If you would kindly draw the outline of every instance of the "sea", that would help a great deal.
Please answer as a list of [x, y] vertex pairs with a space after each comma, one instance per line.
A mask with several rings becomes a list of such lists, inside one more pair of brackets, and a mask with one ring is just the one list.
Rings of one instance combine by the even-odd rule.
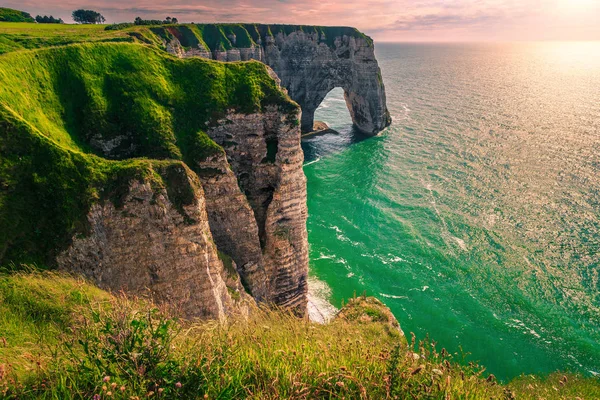
[[476, 362], [504, 381], [523, 374], [571, 371], [589, 375], [600, 374], [600, 42], [546, 42], [493, 44], [424, 44], [376, 43], [376, 54], [381, 68], [393, 125], [374, 138], [366, 138], [353, 128], [341, 88], [332, 89], [317, 111], [316, 116], [338, 132], [303, 138], [308, 193], [311, 295], [326, 305], [320, 308], [330, 312], [354, 296], [365, 294], [381, 299], [393, 312], [407, 336], [435, 341], [438, 351], [445, 347], [459, 362]]

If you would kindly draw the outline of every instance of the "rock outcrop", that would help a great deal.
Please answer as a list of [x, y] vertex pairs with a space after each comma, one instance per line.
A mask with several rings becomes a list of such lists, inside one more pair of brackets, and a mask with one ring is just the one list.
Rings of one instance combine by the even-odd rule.
[[300, 314], [304, 314], [306, 307], [308, 260], [306, 190], [306, 182], [302, 170], [303, 154], [299, 144], [299, 129], [280, 110], [273, 108], [261, 114], [248, 114], [230, 113], [206, 133], [217, 143], [224, 148], [226, 156], [218, 154], [199, 163], [195, 167], [199, 172], [206, 195], [209, 220], [215, 243], [237, 263], [240, 276], [246, 288], [257, 300], [269, 302], [296, 310]]
[[[118, 207], [111, 202], [93, 205], [88, 215], [89, 234], [82, 237], [75, 237], [70, 247], [58, 256], [57, 262], [61, 269], [83, 275], [103, 288], [140, 295], [150, 295], [155, 301], [167, 303], [189, 316], [221, 318], [235, 310], [245, 312], [250, 298], [245, 292], [234, 266], [226, 256], [220, 255], [211, 237], [203, 192], [197, 176], [182, 163], [175, 163], [166, 167], [159, 167], [157, 172], [170, 181], [169, 188], [154, 189], [150, 181], [129, 180], [124, 197]], [[167, 191], [185, 192], [188, 197], [178, 210], [173, 201], [174, 194]]]
[[[162, 39], [167, 51], [179, 57], [208, 57], [220, 61], [259, 60], [267, 64], [276, 72], [291, 98], [299, 104], [302, 110], [301, 128], [303, 132], [313, 131], [314, 113], [327, 94], [336, 87], [341, 87], [344, 91], [346, 102], [355, 126], [364, 133], [374, 135], [389, 125], [391, 120], [386, 104], [385, 90], [380, 71], [374, 52], [373, 40], [352, 28], [344, 28], [308, 26], [242, 24], [238, 25], [215, 25], [168, 27], [164, 31], [154, 30]], [[186, 38], [188, 46], [182, 46], [180, 39]], [[190, 35], [195, 35], [196, 40], [190, 41]], [[188, 33], [183, 35], [178, 29]]]

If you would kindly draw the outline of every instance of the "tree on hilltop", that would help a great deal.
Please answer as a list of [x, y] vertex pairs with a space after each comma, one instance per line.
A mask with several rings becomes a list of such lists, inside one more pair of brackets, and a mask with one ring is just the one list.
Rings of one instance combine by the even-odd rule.
[[134, 25], [156, 25], [173, 24], [177, 24], [179, 23], [177, 18], [172, 18], [168, 16], [167, 16], [165, 20], [145, 20], [140, 17], [136, 17], [134, 21]]
[[78, 9], [78, 10], [73, 11], [72, 16], [73, 20], [78, 23], [87, 24], [96, 24], [100, 23], [105, 22], [105, 18], [99, 13], [95, 11], [91, 10]]
[[65, 22], [60, 18], [55, 18], [51, 15], [52, 16], [45, 16], [47, 15], [42, 16], [38, 15], [35, 19], [37, 23], [54, 23], [61, 24]]

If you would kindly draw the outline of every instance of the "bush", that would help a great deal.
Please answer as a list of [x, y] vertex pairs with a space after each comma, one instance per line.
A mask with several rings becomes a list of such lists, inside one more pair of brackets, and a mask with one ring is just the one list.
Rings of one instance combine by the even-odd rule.
[[57, 19], [52, 16], [48, 16], [44, 15], [43, 17], [39, 15], [37, 17], [36, 15], [35, 21], [38, 23], [50, 23], [63, 24], [64, 22], [63, 20], [59, 18]]
[[166, 17], [166, 19], [164, 20], [144, 20], [139, 17], [136, 17], [134, 21], [134, 25], [153, 25], [174, 24], [178, 24], [178, 19], [176, 18]]
[[0, 22], [36, 22], [29, 13], [8, 8], [4, 8], [0, 7]]
[[99, 13], [95, 11], [91, 10], [78, 9], [78, 10], [73, 11], [72, 16], [73, 20], [78, 23], [87, 24], [94, 24], [101, 23], [105, 22], [105, 18]]

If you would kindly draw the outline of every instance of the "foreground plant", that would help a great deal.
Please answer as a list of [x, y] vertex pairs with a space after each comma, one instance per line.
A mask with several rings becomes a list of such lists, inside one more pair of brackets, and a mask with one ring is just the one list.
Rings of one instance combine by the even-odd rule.
[[[334, 399], [411, 399], [420, 398], [449, 399], [576, 398], [589, 399], [600, 398], [600, 383], [597, 379], [559, 374], [548, 377], [522, 377], [509, 384], [498, 382], [482, 368], [444, 350], [440, 350], [429, 340], [418, 342], [413, 338], [408, 344], [388, 309], [376, 299], [365, 297], [353, 298], [330, 324], [322, 325], [314, 324], [283, 311], [257, 307], [249, 317], [235, 316], [224, 322], [210, 321], [178, 321], [170, 310], [160, 310], [147, 302], [122, 296], [111, 296], [81, 281], [58, 274], [24, 274], [0, 275], [0, 335], [6, 343], [0, 339], [0, 398], [17, 399], [49, 398], [118, 399], [176, 398], [265, 399]], [[18, 334], [43, 338], [38, 342], [12, 347]]]

